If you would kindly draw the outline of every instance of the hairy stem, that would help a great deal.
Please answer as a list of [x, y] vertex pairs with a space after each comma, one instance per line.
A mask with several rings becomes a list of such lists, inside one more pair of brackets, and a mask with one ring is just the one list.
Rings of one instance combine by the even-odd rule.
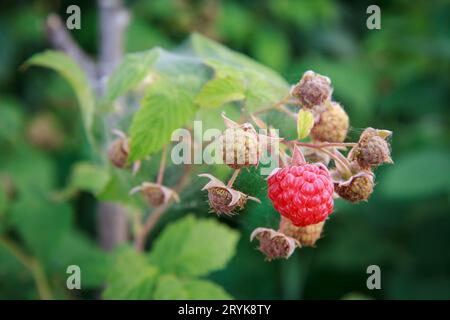
[[39, 296], [43, 300], [49, 300], [53, 299], [53, 294], [46, 275], [42, 268], [41, 263], [33, 257], [28, 256], [15, 242], [8, 238], [4, 237], [0, 237], [0, 242], [17, 260], [29, 270], [32, 276], [36, 286]]
[[227, 184], [227, 187], [231, 188], [233, 185], [240, 172], [241, 169], [236, 169], [233, 173], [233, 174], [229, 180]]
[[167, 156], [167, 146], [164, 146], [162, 151], [162, 155], [161, 159], [160, 166], [158, 174], [156, 183], [158, 184], [162, 184], [163, 180], [164, 173], [166, 164]]

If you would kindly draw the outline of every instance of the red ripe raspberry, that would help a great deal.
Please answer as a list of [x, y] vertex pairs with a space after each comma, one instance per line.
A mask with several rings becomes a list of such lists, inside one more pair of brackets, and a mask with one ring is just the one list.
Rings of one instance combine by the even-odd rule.
[[282, 215], [291, 220], [294, 225], [302, 227], [324, 221], [333, 209], [333, 185], [326, 167], [318, 164], [304, 164], [299, 166], [293, 165], [279, 170], [270, 176], [268, 180], [268, 196], [272, 201], [275, 209]]

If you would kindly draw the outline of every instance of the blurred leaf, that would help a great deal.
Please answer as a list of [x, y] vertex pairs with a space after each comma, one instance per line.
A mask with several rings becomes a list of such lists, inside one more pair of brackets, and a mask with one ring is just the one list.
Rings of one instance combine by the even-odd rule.
[[217, 270], [222, 269], [235, 253], [235, 247], [239, 237], [236, 231], [232, 230], [228, 227], [219, 223], [213, 219], [198, 220], [194, 216], [190, 215], [166, 227], [162, 234], [158, 237], [150, 254], [151, 261], [160, 268], [161, 272], [166, 273], [174, 273], [177, 275], [201, 276]]
[[297, 125], [297, 129], [298, 139], [300, 140], [307, 137], [310, 133], [311, 130], [314, 125], [314, 117], [312, 113], [308, 111], [301, 109], [298, 114]]
[[441, 192], [448, 192], [448, 187], [450, 184], [450, 175], [446, 173], [450, 172], [450, 154], [446, 152], [438, 150], [421, 150], [416, 152], [410, 153], [395, 161], [394, 165], [390, 166], [389, 170], [386, 170], [382, 182], [382, 193], [388, 197], [411, 198], [424, 197]]
[[25, 62], [25, 66], [33, 65], [50, 68], [58, 72], [64, 79], [70, 83], [76, 94], [80, 106], [85, 128], [89, 137], [91, 129], [93, 123], [94, 107], [95, 100], [92, 92], [89, 86], [89, 82], [84, 72], [74, 60], [62, 52], [48, 50], [44, 52], [36, 54], [30, 58]]
[[154, 296], [155, 299], [164, 300], [227, 300], [232, 298], [223, 288], [207, 280], [193, 279], [180, 279], [173, 275], [165, 275], [160, 277], [156, 285]]
[[74, 165], [71, 171], [71, 175], [67, 186], [62, 192], [63, 196], [67, 197], [71, 196], [78, 191], [88, 191], [96, 195], [103, 191], [108, 182], [110, 178], [109, 173], [104, 167], [100, 166], [87, 162], [79, 162]]
[[4, 155], [0, 159], [0, 163], [3, 169], [8, 173], [12, 180], [15, 188], [21, 193], [34, 194], [37, 192], [49, 191], [54, 185], [56, 178], [55, 166], [50, 157], [46, 154], [37, 150], [33, 149], [26, 145], [17, 145], [15, 150]]
[[144, 52], [138, 53], [133, 53], [126, 55], [123, 62], [119, 65], [109, 78], [108, 83], [107, 90], [102, 102], [105, 103], [110, 103], [120, 96], [136, 86], [147, 76], [149, 76], [152, 69], [151, 68], [158, 58], [159, 54], [158, 48]]
[[108, 277], [106, 288], [102, 295], [106, 299], [112, 299], [116, 300], [127, 299], [151, 299], [158, 271], [155, 267], [149, 264], [145, 256], [129, 247], [122, 247], [116, 252], [114, 260], [111, 266], [111, 270]]
[[163, 31], [157, 28], [148, 21], [139, 15], [133, 15], [133, 19], [131, 19], [130, 24], [126, 30], [126, 42], [125, 46], [127, 52], [134, 52], [143, 51], [156, 46], [161, 47], [168, 48], [172, 46], [170, 39]]
[[20, 138], [21, 132], [23, 129], [23, 110], [21, 105], [12, 99], [1, 97], [0, 100], [0, 139], [3, 139], [9, 142], [13, 142], [18, 140]]
[[74, 230], [66, 233], [58, 243], [55, 249], [50, 265], [51, 270], [58, 274], [66, 274], [67, 267], [71, 265], [76, 265], [80, 267], [82, 279], [81, 282], [82, 289], [93, 287], [97, 287], [105, 283], [109, 268], [111, 264], [110, 257], [106, 253], [96, 246], [94, 242], [81, 233]]
[[269, 82], [271, 82], [276, 86], [285, 86], [287, 85], [284, 79], [276, 72], [265, 66], [255, 61], [241, 53], [234, 51], [199, 34], [195, 33], [190, 38], [188, 44], [194, 54], [202, 58], [214, 59], [230, 65], [236, 68], [243, 68], [251, 70], [263, 77]]
[[12, 204], [9, 216], [13, 225], [27, 245], [36, 256], [43, 261], [47, 261], [52, 257], [55, 250], [58, 246], [60, 241], [70, 228], [72, 221], [72, 212], [70, 206], [64, 203], [59, 203], [51, 202], [44, 197], [37, 195], [22, 195], [18, 201]]
[[241, 100], [245, 98], [245, 88], [242, 80], [236, 77], [227, 76], [227, 77], [213, 79], [206, 83], [196, 98], [196, 103], [205, 108], [216, 108], [228, 102], [234, 101]]
[[285, 80], [278, 74], [274, 71], [242, 54], [231, 50], [220, 44], [206, 38], [198, 34], [192, 34], [184, 50], [189, 51], [202, 59], [213, 68], [218, 76], [227, 75], [238, 75], [243, 78], [246, 88], [246, 106], [250, 111], [254, 111], [260, 108], [265, 107], [280, 100], [288, 91], [289, 87]]

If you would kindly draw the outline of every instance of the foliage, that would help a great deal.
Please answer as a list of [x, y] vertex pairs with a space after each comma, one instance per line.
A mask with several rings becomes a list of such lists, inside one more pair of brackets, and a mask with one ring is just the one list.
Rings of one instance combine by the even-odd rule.
[[[315, 298], [449, 298], [450, 264], [448, 249], [450, 239], [448, 162], [449, 128], [448, 90], [450, 73], [448, 31], [449, 14], [444, 1], [382, 3], [382, 30], [369, 31], [365, 27], [367, 1], [350, 6], [346, 1], [207, 1], [138, 1], [130, 3], [133, 16], [126, 40], [128, 54], [122, 64], [109, 79], [107, 93], [101, 101], [94, 101], [85, 76], [69, 58], [53, 51], [40, 52], [47, 48], [43, 23], [48, 12], [59, 11], [63, 17], [70, 0], [52, 4], [42, 0], [26, 3], [3, 3], [0, 17], [0, 113], [0, 298], [19, 298], [32, 299], [42, 297], [35, 280], [36, 268], [21, 261], [17, 253], [3, 238], [10, 237], [23, 253], [39, 262], [56, 298], [97, 298], [96, 292], [88, 289], [99, 289], [106, 283], [105, 298], [213, 298]], [[246, 172], [236, 181], [237, 188], [262, 198], [263, 206], [250, 205], [233, 223], [226, 219], [203, 220], [209, 213], [195, 177], [192, 187], [181, 195], [184, 204], [172, 206], [150, 237], [150, 253], [137, 253], [128, 245], [111, 254], [101, 251], [95, 243], [95, 208], [99, 200], [115, 201], [140, 209], [145, 205], [137, 198], [127, 194], [132, 187], [157, 174], [157, 166], [163, 145], [169, 141], [172, 130], [196, 119], [204, 120], [205, 127], [219, 127], [215, 114], [225, 110], [230, 118], [237, 118], [243, 102], [250, 111], [256, 111], [279, 99], [307, 68], [332, 77], [337, 100], [342, 102], [352, 121], [350, 135], [356, 138], [367, 123], [393, 130], [392, 146], [395, 165], [379, 171], [377, 178], [380, 187], [369, 203], [355, 206], [339, 203], [317, 251], [304, 250], [287, 262], [262, 263], [260, 255], [247, 240], [253, 226], [276, 223], [273, 210], [266, 201], [261, 178]], [[196, 221], [194, 229], [213, 223], [226, 240], [218, 250], [223, 254], [198, 266], [193, 265], [182, 271], [164, 255], [164, 267], [156, 263], [157, 246], [172, 228], [187, 228]], [[97, 118], [115, 113], [117, 99], [130, 99], [130, 113], [117, 126], [131, 135], [133, 160], [153, 157], [135, 177], [120, 173], [93, 154], [89, 144], [94, 140], [107, 144], [111, 128], [98, 128]], [[32, 121], [43, 112], [52, 114], [58, 121], [64, 144], [50, 149], [36, 143], [28, 131]], [[96, 8], [93, 2], [81, 1], [83, 28], [72, 33], [90, 53], [96, 52], [95, 28]], [[83, 276], [81, 291], [65, 291], [66, 267], [71, 264], [81, 265]], [[382, 270], [382, 291], [367, 291], [365, 270], [368, 264], [379, 264]], [[285, 135], [297, 135], [278, 113], [271, 113], [267, 116]], [[71, 87], [54, 73], [33, 66], [19, 72], [19, 67], [33, 55], [27, 65], [44, 65], [62, 73]], [[168, 183], [176, 182], [180, 171], [169, 165], [167, 172]], [[194, 237], [189, 241], [203, 250], [215, 249], [218, 241], [210, 241], [207, 249]], [[195, 30], [217, 42], [195, 33], [183, 46], [171, 50]], [[161, 97], [170, 105], [171, 116], [155, 101]], [[224, 224], [230, 224], [242, 234], [236, 250], [237, 234]], [[146, 122], [155, 115], [160, 119], [153, 125]], [[199, 217], [178, 218], [194, 211]], [[138, 140], [142, 133], [150, 139]], [[215, 175], [225, 175], [219, 167]], [[90, 143], [84, 136], [91, 131]], [[236, 51], [254, 58], [259, 64]], [[124, 276], [133, 281], [122, 282]]]

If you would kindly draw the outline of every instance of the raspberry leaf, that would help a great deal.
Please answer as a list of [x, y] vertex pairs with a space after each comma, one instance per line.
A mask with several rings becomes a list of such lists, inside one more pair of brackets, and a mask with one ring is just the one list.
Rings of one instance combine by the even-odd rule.
[[91, 138], [91, 131], [93, 123], [94, 113], [94, 108], [95, 100], [86, 75], [77, 63], [70, 56], [58, 51], [47, 50], [47, 51], [37, 54], [33, 56], [25, 62], [24, 66], [29, 66], [33, 65], [50, 68], [59, 73], [72, 87], [75, 92], [80, 107], [85, 129], [89, 138]]
[[102, 295], [106, 299], [151, 299], [158, 272], [157, 268], [148, 263], [146, 257], [129, 247], [122, 247], [116, 252], [108, 278], [106, 288]]
[[245, 98], [245, 89], [243, 81], [239, 78], [230, 76], [225, 77], [213, 79], [206, 83], [200, 92], [195, 101], [200, 107], [207, 108], [216, 108], [228, 102], [237, 101], [241, 100]]
[[206, 219], [200, 220], [190, 215], [168, 226], [158, 238], [155, 243], [153, 249], [150, 254], [150, 261], [159, 267], [162, 273], [172, 273], [181, 276], [202, 276], [214, 271], [222, 269], [235, 253], [235, 248], [239, 237], [237, 232], [222, 224], [213, 219]]
[[160, 277], [156, 285], [154, 296], [154, 299], [171, 300], [219, 300], [232, 299], [232, 297], [221, 287], [207, 280], [195, 279], [181, 279], [173, 275], [166, 275]]
[[160, 54], [160, 48], [156, 48], [145, 52], [133, 53], [126, 55], [123, 62], [119, 66], [111, 75], [108, 80], [107, 90], [101, 103], [111, 103], [117, 98], [133, 88], [143, 81], [144, 81], [146, 77], [150, 75], [151, 69], [154, 64], [157, 60]]
[[191, 90], [182, 84], [183, 80], [174, 81], [168, 78], [158, 78], [143, 99], [141, 107], [135, 115], [132, 122], [130, 132], [130, 150], [128, 162], [131, 162], [142, 159], [147, 155], [160, 151], [165, 144], [169, 142], [173, 131], [185, 125], [188, 121], [194, 117], [197, 107], [194, 102], [194, 96]]

